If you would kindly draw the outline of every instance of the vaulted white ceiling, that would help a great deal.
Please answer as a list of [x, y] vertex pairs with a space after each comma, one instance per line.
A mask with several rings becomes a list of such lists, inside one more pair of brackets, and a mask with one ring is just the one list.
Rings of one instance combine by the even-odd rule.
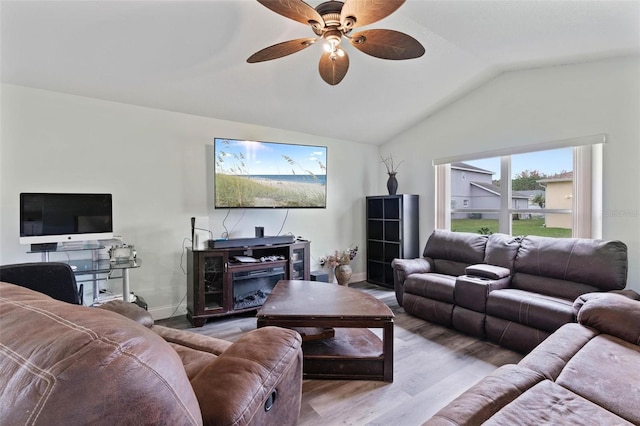
[[[257, 64], [246, 64], [246, 59], [257, 50], [290, 39], [314, 36], [309, 27], [272, 12], [254, 0], [155, 1], [1, 1], [1, 76], [3, 82], [172, 111], [291, 130], [378, 145], [428, 116], [446, 103], [506, 70], [572, 63], [609, 57], [640, 54], [640, 1], [573, 1], [409, 0], [392, 15], [368, 27], [401, 30], [422, 42], [427, 53], [417, 60], [387, 61], [367, 56], [348, 45], [344, 47], [351, 58], [349, 73], [338, 86], [329, 86], [317, 74], [322, 47], [316, 45], [284, 58]], [[307, 1], [314, 8], [320, 1]]]

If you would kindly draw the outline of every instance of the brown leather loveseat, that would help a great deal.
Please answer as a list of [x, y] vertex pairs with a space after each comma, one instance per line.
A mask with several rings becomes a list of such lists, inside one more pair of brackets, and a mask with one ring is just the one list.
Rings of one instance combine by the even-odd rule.
[[29, 424], [57, 425], [92, 424], [180, 425], [203, 424], [228, 425], [292, 425], [297, 423], [301, 401], [302, 371], [301, 338], [296, 332], [281, 328], [267, 327], [249, 332], [233, 343], [189, 332], [156, 326], [147, 312], [132, 304], [120, 303], [107, 304], [104, 309], [73, 305], [16, 285], [0, 282], [0, 425]]
[[606, 293], [591, 293], [579, 297], [574, 304], [578, 322], [564, 325], [517, 364], [502, 366], [451, 402], [424, 424], [430, 426], [451, 426], [489, 424], [494, 425], [640, 425], [640, 302], [618, 294]]
[[[539, 237], [535, 236], [515, 237], [503, 234], [482, 235], [478, 234], [435, 230], [428, 240], [422, 258], [393, 260], [396, 297], [406, 312], [429, 321], [455, 328], [466, 333], [491, 340], [501, 345], [527, 353], [562, 325], [576, 320], [572, 305], [577, 296], [592, 292], [620, 291], [626, 287], [627, 267], [627, 247], [623, 242], [587, 239]], [[630, 291], [633, 298], [638, 295]]]

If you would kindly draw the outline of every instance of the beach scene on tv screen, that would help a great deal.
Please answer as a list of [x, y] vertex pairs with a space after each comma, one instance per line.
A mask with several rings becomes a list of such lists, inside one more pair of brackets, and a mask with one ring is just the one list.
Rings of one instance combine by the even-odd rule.
[[326, 171], [327, 147], [228, 139], [214, 139], [215, 168], [215, 208], [326, 208]]

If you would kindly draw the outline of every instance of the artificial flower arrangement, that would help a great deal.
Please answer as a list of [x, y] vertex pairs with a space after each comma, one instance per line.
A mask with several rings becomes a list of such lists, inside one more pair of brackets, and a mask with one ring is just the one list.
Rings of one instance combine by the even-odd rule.
[[334, 254], [323, 257], [319, 259], [319, 264], [323, 267], [333, 268], [340, 265], [347, 265], [356, 257], [358, 250], [358, 245], [354, 248], [350, 248], [341, 252], [336, 250]]

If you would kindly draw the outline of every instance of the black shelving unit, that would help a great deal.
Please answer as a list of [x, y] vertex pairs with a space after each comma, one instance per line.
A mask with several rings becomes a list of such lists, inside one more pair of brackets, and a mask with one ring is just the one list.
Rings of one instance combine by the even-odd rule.
[[372, 196], [366, 197], [367, 237], [367, 281], [376, 284], [390, 288], [394, 287], [391, 263], [394, 258], [412, 258], [419, 257], [418, 197], [418, 195], [406, 194], [379, 196]]

